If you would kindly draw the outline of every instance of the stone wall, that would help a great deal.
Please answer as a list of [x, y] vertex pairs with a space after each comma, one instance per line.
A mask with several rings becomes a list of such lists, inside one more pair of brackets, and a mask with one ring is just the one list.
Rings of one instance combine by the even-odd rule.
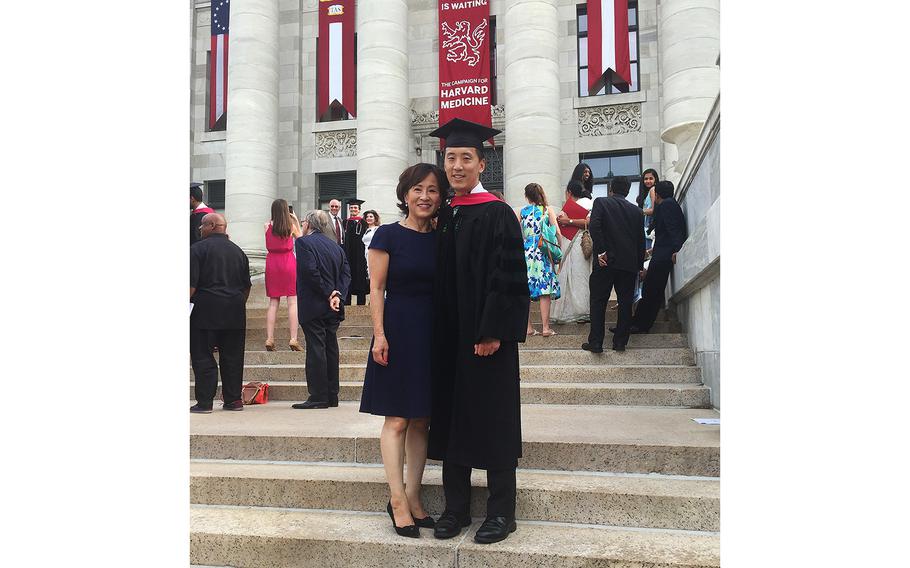
[[676, 195], [685, 216], [689, 236], [679, 253], [668, 287], [670, 306], [674, 307], [689, 339], [690, 346], [696, 354], [697, 363], [702, 369], [704, 384], [711, 389], [711, 403], [716, 408], [720, 408], [720, 152], [720, 114], [718, 97], [706, 121], [678, 185]]

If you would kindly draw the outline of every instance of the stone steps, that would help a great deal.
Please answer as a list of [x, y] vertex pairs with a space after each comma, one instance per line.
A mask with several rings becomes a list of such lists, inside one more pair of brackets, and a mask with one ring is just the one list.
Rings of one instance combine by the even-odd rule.
[[[268, 303], [259, 303], [253, 304], [252, 300], [247, 302], [247, 313], [248, 317], [259, 317], [264, 318], [266, 314]], [[350, 305], [345, 307], [346, 315], [371, 315], [371, 305]], [[287, 305], [285, 300], [281, 300], [277, 313], [279, 318], [287, 319]], [[540, 306], [539, 302], [531, 302], [530, 307], [530, 312], [534, 314], [540, 314]], [[616, 305], [616, 300], [609, 300], [609, 307]], [[607, 310], [611, 312], [616, 310]]]
[[[607, 349], [604, 353], [596, 354], [579, 349], [548, 350], [544, 349], [524, 349], [519, 351], [519, 360], [521, 365], [576, 365], [580, 364], [599, 365], [695, 365], [695, 360], [691, 350], [687, 348], [653, 348], [651, 349], [629, 349], [624, 352], [617, 352]], [[245, 366], [260, 365], [292, 365], [305, 363], [305, 352], [279, 351], [272, 352], [264, 351], [246, 351], [244, 359]], [[339, 354], [340, 364], [366, 364], [370, 353], [367, 349], [342, 349]], [[395, 350], [390, 350], [390, 357], [396, 357]]]
[[[341, 326], [372, 326], [372, 319], [369, 313], [346, 313]], [[247, 328], [265, 328], [266, 322], [265, 315], [251, 315], [249, 310], [247, 310]], [[617, 311], [611, 310], [607, 310], [605, 317], [605, 321], [615, 323], [617, 320]], [[656, 321], [672, 321], [673, 317], [667, 311], [661, 311], [658, 316]], [[278, 317], [276, 321], [276, 327], [287, 327], [287, 312], [282, 316]], [[539, 330], [541, 325], [539, 313], [532, 312], [532, 325]], [[553, 324], [556, 325], [570, 325], [568, 324]]]
[[[529, 340], [555, 339], [561, 336], [570, 335], [583, 337], [582, 341], [585, 341], [590, 330], [590, 324], [554, 324], [550, 326], [559, 334], [551, 338], [530, 337]], [[372, 337], [373, 333], [372, 326], [368, 324], [353, 325], [344, 321], [340, 326], [338, 332], [338, 337]], [[648, 334], [638, 335], [640, 337], [645, 337], [656, 334], [679, 334], [683, 332], [681, 325], [678, 321], [656, 321]], [[266, 335], [264, 323], [261, 327], [247, 327], [247, 340], [255, 339], [258, 344], [265, 341]], [[286, 347], [287, 340], [290, 336], [287, 326], [283, 323], [275, 327], [275, 337], [281, 346]], [[611, 335], [607, 328], [614, 326], [615, 321], [607, 321], [605, 325], [606, 345], [610, 342]], [[298, 334], [300, 342], [304, 340], [304, 335], [301, 330]], [[539, 332], [540, 328], [539, 323], [534, 326]]]
[[[619, 383], [623, 382], [646, 383], [701, 383], [701, 371], [699, 367], [675, 365], [645, 366], [625, 365], [605, 365], [522, 365], [521, 370], [521, 379], [522, 383], [537, 382], [572, 382]], [[244, 381], [304, 381], [306, 367], [302, 363], [297, 365], [246, 365], [244, 372]], [[340, 381], [355, 382], [363, 382], [367, 361], [360, 363], [340, 365], [339, 372]]]
[[[662, 476], [610, 475], [518, 470], [516, 519], [618, 526], [705, 531], [719, 531], [719, 481], [715, 478], [681, 478]], [[247, 506], [382, 512], [388, 499], [388, 486], [382, 465], [245, 462], [221, 461], [194, 461], [190, 466], [191, 481], [190, 494], [192, 504]], [[429, 514], [436, 516], [442, 513], [444, 506], [440, 466], [428, 466], [423, 477], [422, 500]], [[485, 473], [475, 469], [472, 478], [472, 497], [471, 514], [477, 518], [485, 515], [487, 495]]]
[[447, 540], [434, 539], [430, 529], [423, 529], [418, 540], [395, 536], [386, 513], [365, 513], [193, 505], [190, 512], [190, 562], [195, 565], [280, 568], [289, 567], [349, 568], [353, 566], [393, 566], [478, 568], [483, 567], [517, 568], [563, 566], [642, 568], [670, 567], [677, 568], [706, 568], [719, 566], [720, 552], [719, 536], [715, 534], [656, 530], [632, 530], [524, 521], [519, 523], [517, 531], [504, 541], [491, 545], [478, 545], [471, 540], [479, 525], [477, 520], [461, 536]]
[[[701, 384], [630, 384], [623, 383], [603, 384], [580, 383], [532, 383], [520, 385], [521, 403], [526, 404], [604, 405], [673, 407], [680, 408], [710, 408], [710, 391]], [[302, 401], [307, 399], [308, 393], [305, 381], [269, 381], [269, 396], [271, 401]], [[342, 381], [339, 385], [339, 401], [358, 401], [362, 398], [363, 381], [349, 382]], [[189, 397], [193, 397], [195, 383], [190, 383]], [[221, 391], [219, 386], [215, 397], [220, 399]]]
[[[649, 348], [657, 348], [688, 347], [688, 339], [686, 335], [681, 333], [650, 333], [632, 335], [627, 346], [628, 349]], [[582, 344], [587, 341], [587, 335], [565, 335], [560, 334], [550, 337], [535, 336], [527, 338], [526, 342], [519, 344], [519, 350], [532, 349], [579, 349]], [[359, 337], [353, 337], [346, 335], [339, 335], [339, 349], [369, 349], [372, 341], [372, 331], [365, 328], [365, 333]], [[248, 329], [246, 347], [247, 351], [260, 351], [264, 349], [265, 335], [257, 333], [252, 339]], [[285, 330], [281, 333], [275, 333], [276, 351], [281, 352], [289, 351], [287, 344], [289, 337], [289, 332]], [[305, 345], [305, 337], [301, 331], [297, 337], [301, 345]], [[604, 343], [609, 346], [609, 342]]]
[[[519, 462], [520, 468], [568, 471], [634, 473], [717, 477], [719, 473], [719, 427], [698, 425], [692, 418], [715, 418], [720, 415], [713, 409], [679, 409], [640, 407], [545, 405], [522, 405], [523, 458]], [[296, 410], [285, 404], [252, 405], [239, 412], [220, 411], [190, 417], [190, 450], [191, 458], [320, 462], [381, 463], [378, 438], [383, 418], [360, 413], [358, 402], [341, 402], [339, 407], [320, 410]]]

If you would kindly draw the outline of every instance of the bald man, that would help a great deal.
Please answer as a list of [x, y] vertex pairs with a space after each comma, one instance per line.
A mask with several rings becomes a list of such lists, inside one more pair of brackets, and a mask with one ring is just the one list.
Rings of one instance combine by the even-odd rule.
[[[201, 240], [192, 245], [190, 251], [190, 302], [194, 305], [190, 318], [190, 350], [192, 367], [194, 372], [196, 404], [189, 409], [193, 413], [211, 413], [220, 371], [222, 386], [223, 410], [243, 410], [242, 391], [246, 319], [246, 303], [251, 287], [248, 258], [240, 248], [228, 239], [226, 218], [216, 213], [209, 213], [203, 217], [199, 228]], [[216, 346], [219, 352], [218, 363], [214, 358], [213, 351]]]

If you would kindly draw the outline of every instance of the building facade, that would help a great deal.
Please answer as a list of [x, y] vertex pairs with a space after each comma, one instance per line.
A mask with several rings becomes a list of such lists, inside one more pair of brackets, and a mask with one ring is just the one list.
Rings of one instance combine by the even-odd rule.
[[[191, 0], [193, 43], [191, 101], [191, 180], [204, 182], [207, 202], [228, 216], [233, 239], [249, 253], [253, 262], [264, 256], [261, 228], [274, 198], [285, 198], [298, 212], [324, 206], [330, 198], [359, 197], [387, 223], [397, 218], [394, 190], [399, 172], [412, 163], [437, 161], [438, 140], [426, 135], [438, 125], [438, 0], [362, 0], [356, 3], [357, 118], [343, 112], [316, 117], [318, 0], [231, 0], [227, 124], [209, 125], [212, 1]], [[491, 37], [492, 124], [503, 131], [489, 155], [485, 186], [502, 189], [512, 206], [524, 204], [523, 187], [531, 181], [541, 183], [553, 203], [561, 203], [566, 182], [579, 161], [589, 162], [596, 178], [596, 194], [605, 194], [606, 182], [614, 175], [629, 175], [637, 182], [641, 170], [654, 167], [663, 178], [678, 182], [719, 90], [719, 0], [628, 0], [632, 85], [628, 92], [588, 94], [583, 80], [587, 64], [587, 21], [585, 0], [489, 0]]]
[[[492, 126], [503, 130], [488, 153], [484, 186], [502, 190], [511, 206], [524, 204], [523, 187], [533, 181], [542, 184], [552, 204], [560, 204], [573, 168], [582, 160], [591, 165], [595, 178], [595, 195], [605, 195], [609, 178], [624, 174], [633, 180], [632, 200], [642, 171], [652, 167], [678, 187], [676, 196], [687, 217], [689, 237], [679, 254], [666, 296], [684, 327], [716, 409], [720, 407], [720, 289], [719, 0], [628, 0], [632, 85], [628, 92], [588, 93], [583, 79], [587, 71], [586, 0], [489, 0], [491, 37]], [[193, 36], [191, 102], [191, 180], [204, 182], [207, 203], [228, 216], [231, 238], [247, 252], [254, 267], [265, 264], [263, 226], [275, 198], [284, 198], [298, 211], [325, 207], [331, 198], [366, 200], [364, 208], [377, 210], [385, 224], [399, 218], [394, 192], [399, 173], [411, 163], [438, 161], [438, 140], [427, 135], [438, 126], [438, 0], [361, 0], [356, 3], [356, 119], [340, 108], [317, 117], [317, 48], [319, 0], [230, 0], [227, 122], [209, 124], [212, 1], [190, 0]]]

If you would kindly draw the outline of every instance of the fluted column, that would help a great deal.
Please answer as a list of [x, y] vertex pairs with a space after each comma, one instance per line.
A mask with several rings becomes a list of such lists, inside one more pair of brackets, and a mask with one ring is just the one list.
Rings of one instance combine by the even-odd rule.
[[371, 0], [357, 4], [357, 159], [357, 197], [365, 201], [364, 208], [378, 210], [384, 224], [396, 220], [398, 213], [395, 191], [400, 173], [407, 167], [410, 132], [408, 81], [408, 9], [406, 0]]
[[660, 51], [660, 73], [662, 85], [661, 108], [661, 138], [664, 142], [675, 145], [677, 157], [674, 161], [667, 161], [661, 177], [677, 183], [690, 156], [694, 145], [719, 91], [719, 68], [716, 63], [719, 52], [719, 0], [661, 0], [658, 9], [658, 43]]
[[549, 197], [558, 201], [563, 192], [559, 179], [560, 163], [560, 140], [557, 0], [505, 0], [504, 31], [508, 40], [502, 45], [505, 49], [505, 80], [504, 89], [505, 133], [504, 156], [505, 192], [508, 201], [513, 207], [524, 203], [524, 187], [532, 181], [541, 184]]
[[265, 251], [262, 224], [269, 218], [271, 202], [278, 196], [278, 153], [279, 17], [278, 0], [231, 0], [228, 66], [228, 97], [225, 160], [225, 209], [231, 240], [245, 250], [254, 264], [261, 264]]

